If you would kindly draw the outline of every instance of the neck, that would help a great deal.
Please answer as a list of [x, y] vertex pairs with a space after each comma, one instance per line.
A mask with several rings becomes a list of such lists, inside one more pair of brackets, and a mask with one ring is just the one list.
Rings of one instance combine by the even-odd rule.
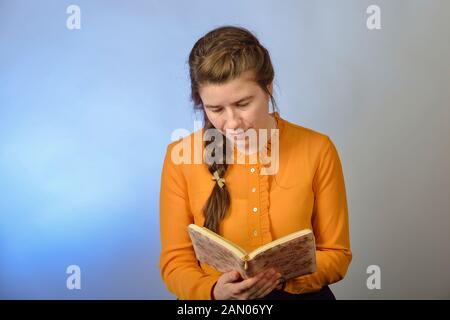
[[277, 121], [275, 117], [274, 113], [270, 114], [269, 115], [270, 119], [269, 124], [269, 128], [267, 129], [276, 129], [278, 128], [277, 123]]
[[[277, 121], [274, 114], [273, 113], [268, 115], [269, 118], [268, 123], [268, 124], [265, 129], [266, 129], [266, 135], [267, 133], [266, 139], [266, 143], [269, 143], [270, 139], [271, 141], [272, 133], [272, 129], [278, 129]], [[258, 138], [259, 140], [259, 137]]]

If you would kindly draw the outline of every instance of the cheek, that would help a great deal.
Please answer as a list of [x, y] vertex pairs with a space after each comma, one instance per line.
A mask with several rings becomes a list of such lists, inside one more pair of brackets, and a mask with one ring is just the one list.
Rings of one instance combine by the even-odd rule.
[[258, 128], [264, 125], [265, 125], [265, 115], [266, 111], [258, 106], [258, 108], [256, 108], [253, 110], [252, 111], [248, 118], [248, 123], [250, 123], [252, 127]]
[[209, 120], [215, 128], [219, 128], [220, 129], [223, 122], [223, 121], [222, 117], [218, 114], [211, 113], [207, 113], [207, 116]]
[[260, 103], [254, 107], [252, 111], [252, 115], [253, 123], [256, 125], [261, 125], [264, 121], [267, 111], [262, 103]]

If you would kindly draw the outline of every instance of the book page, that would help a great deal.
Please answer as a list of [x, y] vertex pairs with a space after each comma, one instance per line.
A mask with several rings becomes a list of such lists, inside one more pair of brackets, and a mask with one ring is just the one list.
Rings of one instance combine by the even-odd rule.
[[295, 238], [301, 237], [307, 234], [312, 233], [312, 230], [308, 229], [304, 229], [287, 235], [271, 242], [261, 246], [249, 253], [249, 259], [251, 259], [257, 255], [261, 252], [268, 250], [269, 248], [274, 247], [282, 243], [288, 242], [289, 241]]
[[228, 249], [234, 253], [238, 257], [242, 258], [247, 255], [247, 252], [242, 248], [236, 244], [229, 240], [210, 230], [210, 229], [193, 224], [191, 224], [187, 227], [196, 231], [207, 237]]
[[316, 271], [316, 249], [315, 245], [314, 234], [311, 232], [298, 237], [271, 246], [264, 251], [259, 251], [252, 259], [248, 261], [248, 266], [247, 275], [251, 277], [263, 270], [273, 267], [282, 274], [282, 277], [286, 280], [299, 276], [311, 273]]
[[193, 244], [196, 256], [198, 260], [211, 266], [221, 272], [227, 272], [233, 270], [237, 270], [242, 276], [244, 273], [244, 262], [243, 257], [247, 255], [239, 250], [238, 250], [225, 241], [222, 241], [217, 234], [212, 235], [204, 230], [200, 230], [198, 226], [194, 227], [189, 226], [188, 231]]

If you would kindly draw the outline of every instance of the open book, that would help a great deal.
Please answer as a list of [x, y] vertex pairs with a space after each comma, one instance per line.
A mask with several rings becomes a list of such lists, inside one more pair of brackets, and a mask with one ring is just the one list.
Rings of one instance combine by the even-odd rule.
[[272, 267], [276, 269], [282, 276], [285, 280], [307, 274], [315, 272], [316, 268], [315, 241], [313, 232], [309, 229], [300, 230], [273, 241], [258, 248], [250, 252], [247, 252], [239, 246], [208, 229], [194, 224], [189, 224], [188, 231], [198, 260], [211, 266], [221, 272], [227, 272], [233, 270], [237, 270], [241, 275], [243, 279], [251, 278], [258, 273]]

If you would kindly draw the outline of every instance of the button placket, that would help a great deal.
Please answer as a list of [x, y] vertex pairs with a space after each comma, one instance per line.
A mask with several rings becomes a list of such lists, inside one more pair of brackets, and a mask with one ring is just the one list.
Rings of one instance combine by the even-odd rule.
[[[264, 236], [261, 232], [261, 218], [260, 209], [261, 201], [260, 196], [261, 198], [260, 192], [256, 193], [256, 204], [253, 209], [254, 215], [258, 216], [257, 217], [257, 228], [255, 228], [254, 237], [256, 239], [260, 239]], [[260, 163], [258, 162], [255, 167], [255, 185], [259, 186], [261, 182], [260, 179], [260, 169], [261, 171]], [[262, 240], [258, 240], [258, 245], [259, 245], [263, 244], [259, 242]]]
[[[258, 210], [256, 206], [255, 206], [258, 202], [259, 198], [256, 193], [257, 188], [256, 187], [256, 181], [255, 177], [252, 177], [251, 180], [252, 181], [251, 185], [253, 185], [251, 189], [251, 193], [249, 198], [250, 198], [252, 202], [251, 205], [253, 214], [256, 214]], [[255, 170], [250, 170], [252, 174]], [[253, 167], [250, 169], [254, 169]]]
[[258, 188], [257, 187], [259, 183], [258, 167], [257, 164], [250, 164], [248, 174], [250, 175], [249, 206], [249, 222], [250, 220], [249, 229], [249, 234], [251, 235], [252, 241], [256, 246], [260, 244], [258, 240], [261, 236], [260, 231], [259, 203], [259, 196], [257, 192]]

